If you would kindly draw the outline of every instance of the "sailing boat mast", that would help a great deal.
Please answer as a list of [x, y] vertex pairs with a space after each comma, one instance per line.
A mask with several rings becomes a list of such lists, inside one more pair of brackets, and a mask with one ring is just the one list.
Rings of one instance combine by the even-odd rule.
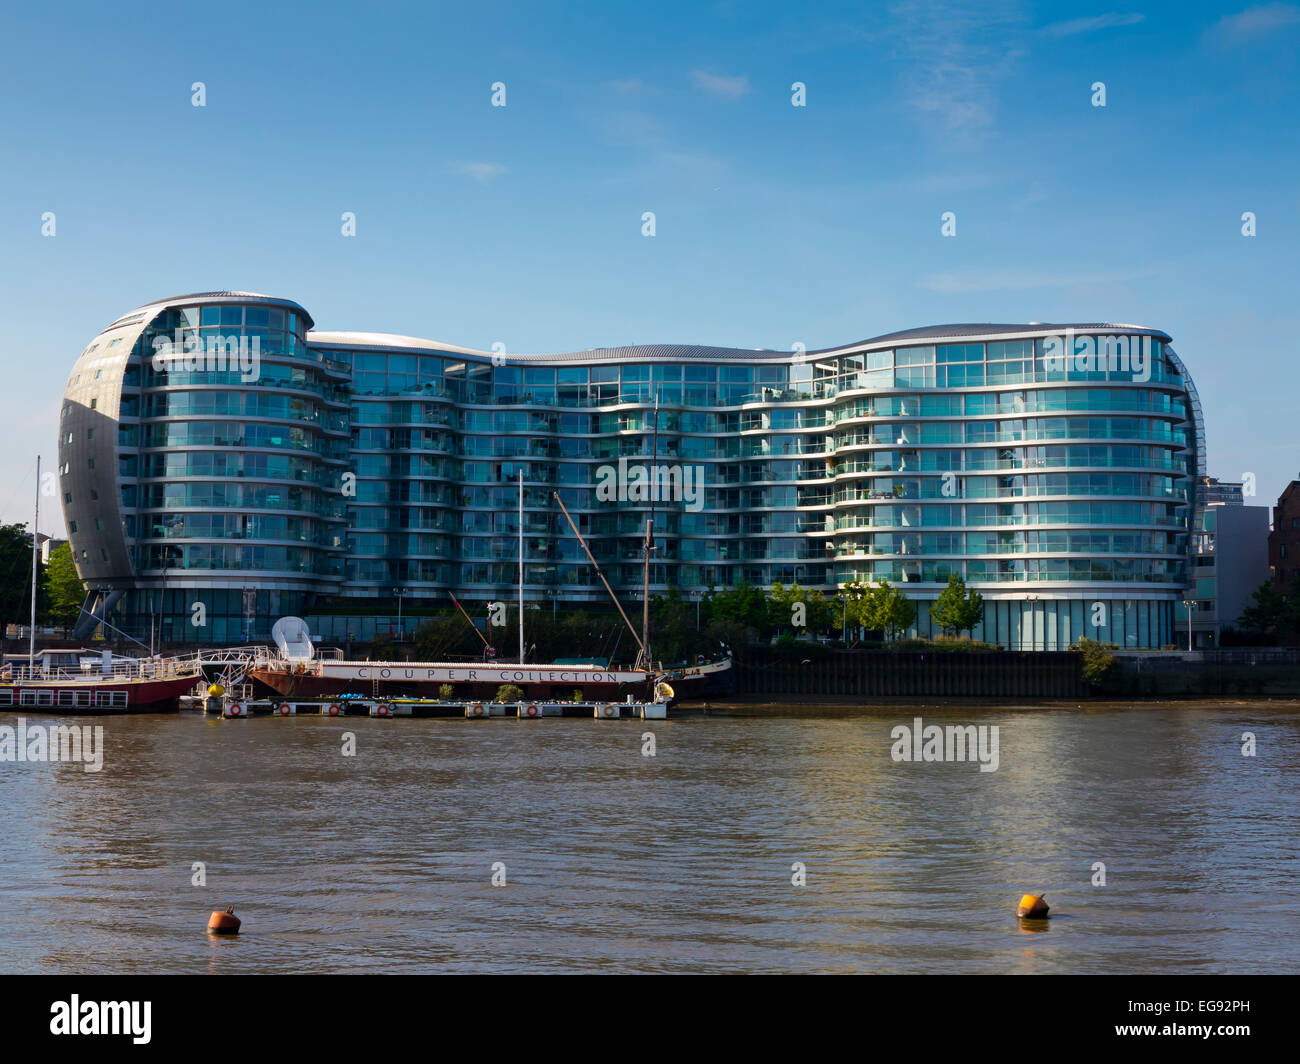
[[657, 389], [655, 393], [652, 456], [652, 460], [649, 472], [650, 498], [650, 514], [646, 524], [643, 565], [643, 608], [641, 650], [641, 656], [638, 660], [638, 666], [650, 670], [651, 664], [649, 633], [649, 571], [650, 555], [654, 548], [653, 534], [658, 477], [656, 472], [657, 460], [659, 398]]
[[452, 602], [466, 620], [475, 634], [483, 644], [486, 650], [490, 650], [491, 646], [487, 639], [485, 638], [453, 593], [449, 591]]
[[34, 518], [32, 534], [32, 571], [29, 640], [29, 677], [34, 672], [36, 611], [39, 534], [40, 467], [41, 460], [38, 454], [36, 465], [36, 485]]
[[519, 613], [519, 664], [523, 666], [525, 658], [524, 611], [524, 545], [523, 522], [523, 470], [522, 465], [519, 472], [518, 525], [519, 561], [519, 580], [518, 591]]
[[558, 492], [553, 492], [553, 497], [563, 513], [569, 525], [592, 565], [596, 574], [605, 588], [637, 644], [639, 649], [638, 663], [644, 655], [644, 644], [613, 591], [573, 520], [562, 500]]

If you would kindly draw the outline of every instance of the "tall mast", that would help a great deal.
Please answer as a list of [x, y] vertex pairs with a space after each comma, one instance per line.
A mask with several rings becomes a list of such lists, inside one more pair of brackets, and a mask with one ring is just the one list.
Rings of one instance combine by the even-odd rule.
[[[558, 492], [553, 492], [553, 497], [563, 513], [576, 538], [586, 554], [594, 569], [628, 628], [633, 638], [637, 642], [640, 655], [644, 654], [644, 645], [639, 636], [609, 584], [564, 504]], [[638, 656], [638, 662], [642, 659]]]
[[453, 593], [449, 591], [449, 594], [455, 606], [466, 620], [475, 634], [484, 645], [486, 649], [490, 649], [490, 644], [480, 631]]
[[519, 661], [520, 665], [524, 664], [525, 655], [524, 616], [524, 546], [523, 523], [523, 470], [522, 465], [519, 472], [518, 529], [519, 555], [519, 586], [518, 590], [519, 608]]
[[653, 522], [653, 517], [647, 519], [645, 536], [643, 570], [643, 608], [641, 645], [641, 660], [637, 663], [649, 669], [649, 644], [648, 640], [649, 614], [648, 578]]
[[32, 575], [29, 638], [29, 677], [34, 669], [36, 612], [37, 586], [37, 570], [39, 546], [39, 512], [40, 486], [40, 468], [41, 460], [38, 454], [36, 466], [36, 486], [34, 519], [32, 535]]
[[657, 451], [659, 398], [657, 388], [655, 392], [652, 454], [652, 460], [649, 472], [650, 494], [650, 515], [647, 521], [644, 546], [643, 575], [643, 608], [641, 650], [641, 664], [648, 670], [651, 666], [651, 659], [649, 637], [649, 599], [648, 584], [650, 555], [654, 548], [653, 531], [654, 526], [656, 486], [658, 482], [657, 470]]

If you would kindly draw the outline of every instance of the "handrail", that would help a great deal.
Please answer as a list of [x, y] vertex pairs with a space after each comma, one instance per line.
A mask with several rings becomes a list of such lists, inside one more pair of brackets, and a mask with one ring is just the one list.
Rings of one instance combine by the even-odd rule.
[[202, 675], [202, 662], [196, 657], [178, 657], [111, 662], [107, 670], [90, 658], [82, 659], [80, 667], [73, 669], [63, 666], [33, 666], [8, 664], [0, 668], [0, 682], [60, 682], [93, 683], [147, 679], [182, 678]]
[[75, 667], [42, 665], [32, 667], [14, 662], [0, 666], [0, 682], [65, 682], [88, 683], [180, 677], [201, 677], [205, 668], [234, 667], [231, 671], [241, 673], [256, 665], [280, 660], [278, 649], [263, 645], [257, 645], [195, 652], [176, 656], [130, 659], [112, 658], [106, 670], [95, 653], [87, 653]]

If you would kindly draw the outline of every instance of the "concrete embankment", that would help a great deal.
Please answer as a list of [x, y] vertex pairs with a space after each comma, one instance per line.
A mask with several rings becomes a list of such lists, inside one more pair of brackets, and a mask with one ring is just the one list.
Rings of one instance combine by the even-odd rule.
[[1300, 713], [1300, 698], [1246, 699], [1219, 698], [1116, 700], [1039, 699], [1027, 701], [981, 698], [912, 699], [902, 698], [877, 699], [826, 697], [813, 701], [795, 696], [784, 698], [752, 696], [716, 699], [673, 705], [672, 717], [709, 716], [754, 717], [845, 717], [882, 715], [897, 716], [899, 710], [937, 712], [958, 710], [975, 715], [983, 713], [1077, 711], [1115, 712], [1140, 708], [1166, 708], [1172, 711], [1223, 709], [1237, 707], [1247, 710], [1259, 706]]
[[731, 696], [822, 704], [837, 697], [864, 700], [931, 699], [936, 705], [949, 698], [983, 698], [1016, 705], [1037, 699], [1091, 702], [1097, 699], [1221, 699], [1267, 697], [1300, 697], [1300, 666], [1294, 651], [1230, 651], [1188, 654], [1172, 652], [1122, 652], [1115, 654], [1112, 670], [1096, 688], [1084, 679], [1082, 655], [1068, 651], [1036, 652], [937, 650], [831, 651], [810, 648], [803, 653], [766, 655], [751, 651], [736, 658]]

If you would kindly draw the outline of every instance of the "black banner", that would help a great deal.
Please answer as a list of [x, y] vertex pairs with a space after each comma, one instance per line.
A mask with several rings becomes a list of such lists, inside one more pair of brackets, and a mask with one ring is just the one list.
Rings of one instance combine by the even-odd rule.
[[798, 980], [782, 976], [756, 979], [687, 977], [689, 984], [645, 977], [596, 983], [589, 975], [540, 977], [469, 976], [4, 977], [6, 1048], [94, 1052], [111, 1045], [116, 1052], [175, 1051], [238, 1043], [248, 1050], [291, 1047], [295, 1054], [411, 1043], [493, 1052], [637, 1048], [674, 1054], [738, 1046], [760, 1037], [766, 1050], [823, 1056], [832, 1045], [891, 1046], [891, 1051], [961, 1049], [976, 1052], [1132, 1046], [1137, 1053], [1203, 1046], [1220, 1055], [1280, 1046], [1295, 1026], [1287, 982], [1275, 977], [1120, 977], [853, 976]]

